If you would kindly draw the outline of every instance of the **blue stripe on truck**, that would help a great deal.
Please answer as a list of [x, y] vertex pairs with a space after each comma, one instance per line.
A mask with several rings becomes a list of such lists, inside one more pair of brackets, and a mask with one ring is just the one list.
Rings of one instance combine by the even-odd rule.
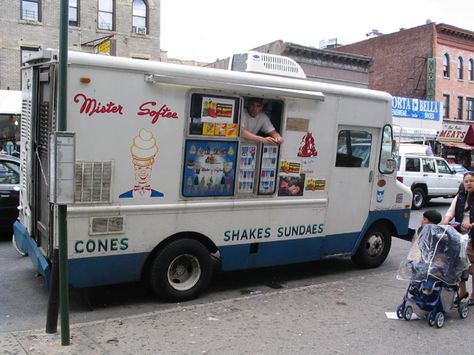
[[[390, 221], [400, 235], [408, 233], [408, 220], [403, 217], [404, 212], [409, 214], [409, 210], [373, 211], [369, 213], [367, 220], [361, 232], [346, 233], [321, 237], [317, 236], [308, 238], [291, 240], [283, 240], [261, 243], [256, 246], [251, 243], [234, 245], [223, 245], [218, 248], [220, 253], [222, 269], [227, 271], [313, 261], [329, 255], [353, 255], [368, 227], [375, 221], [384, 220]], [[69, 259], [69, 280], [71, 285], [75, 287], [87, 287], [136, 281], [141, 279], [142, 269], [149, 253], [144, 253], [125, 254]], [[14, 226], [15, 238], [21, 250], [27, 251], [36, 268], [48, 281], [50, 276], [50, 265], [26, 230], [20, 223], [16, 222]]]

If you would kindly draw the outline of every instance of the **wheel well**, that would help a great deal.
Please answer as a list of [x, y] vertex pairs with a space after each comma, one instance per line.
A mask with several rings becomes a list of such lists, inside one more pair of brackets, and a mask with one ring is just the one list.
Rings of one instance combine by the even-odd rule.
[[411, 188], [412, 192], [415, 188], [420, 188], [424, 190], [425, 194], [427, 193], [427, 185], [425, 184], [420, 183], [416, 183], [411, 186]]
[[368, 230], [373, 227], [379, 225], [381, 225], [386, 227], [389, 229], [391, 236], [396, 236], [397, 234], [396, 228], [392, 221], [391, 221], [387, 219], [381, 219], [372, 223], [367, 229]]
[[144, 264], [142, 271], [142, 280], [147, 280], [151, 262], [154, 259], [155, 255], [167, 245], [177, 240], [182, 239], [192, 239], [197, 241], [204, 245], [209, 251], [209, 253], [214, 253], [218, 251], [217, 247], [211, 239], [200, 233], [187, 231], [185, 232], [180, 232], [168, 237], [155, 246], [148, 256]]

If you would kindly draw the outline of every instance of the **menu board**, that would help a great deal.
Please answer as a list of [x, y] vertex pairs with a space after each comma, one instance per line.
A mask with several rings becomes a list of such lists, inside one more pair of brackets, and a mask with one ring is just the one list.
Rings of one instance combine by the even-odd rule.
[[260, 175], [258, 193], [261, 194], [272, 194], [275, 192], [278, 161], [279, 151], [279, 147], [271, 145], [263, 145], [262, 150]]
[[183, 168], [183, 178], [182, 195], [186, 197], [227, 196], [232, 196], [234, 192], [235, 170], [238, 147], [237, 142], [233, 141], [192, 140], [191, 140], [186, 140], [185, 149], [185, 164]]
[[256, 175], [257, 157], [257, 144], [242, 143], [241, 146], [239, 158], [239, 171], [237, 191], [239, 193], [253, 193], [254, 189], [255, 179]]

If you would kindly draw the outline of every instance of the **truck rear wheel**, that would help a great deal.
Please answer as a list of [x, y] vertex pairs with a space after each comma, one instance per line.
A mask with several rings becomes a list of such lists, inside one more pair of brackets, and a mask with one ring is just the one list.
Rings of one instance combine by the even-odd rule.
[[357, 267], [364, 268], [374, 268], [382, 264], [388, 255], [391, 247], [391, 234], [389, 229], [385, 225], [377, 224], [369, 228], [363, 238], [357, 250], [356, 254], [352, 256], [352, 260]]
[[423, 188], [417, 187], [413, 189], [413, 193], [412, 208], [414, 210], [418, 210], [422, 208], [426, 203], [427, 201], [426, 194]]
[[170, 243], [157, 253], [151, 264], [150, 271], [150, 285], [155, 294], [160, 298], [167, 301], [177, 302], [184, 301], [196, 298], [210, 283], [212, 275], [212, 264], [210, 254], [206, 247], [197, 241], [192, 239], [181, 239]]

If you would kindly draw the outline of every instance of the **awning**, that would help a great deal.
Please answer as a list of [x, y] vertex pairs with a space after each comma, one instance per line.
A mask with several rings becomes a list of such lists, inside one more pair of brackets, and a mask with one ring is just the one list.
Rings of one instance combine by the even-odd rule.
[[469, 145], [465, 143], [459, 142], [439, 142], [444, 146], [453, 148], [457, 148], [465, 150], [474, 150], [474, 146]]
[[0, 115], [20, 115], [22, 107], [22, 95], [21, 91], [9, 90], [0, 90]]
[[417, 140], [435, 140], [438, 134], [437, 130], [433, 129], [420, 128], [402, 127], [397, 125], [393, 125], [394, 136], [398, 136], [402, 139]]

